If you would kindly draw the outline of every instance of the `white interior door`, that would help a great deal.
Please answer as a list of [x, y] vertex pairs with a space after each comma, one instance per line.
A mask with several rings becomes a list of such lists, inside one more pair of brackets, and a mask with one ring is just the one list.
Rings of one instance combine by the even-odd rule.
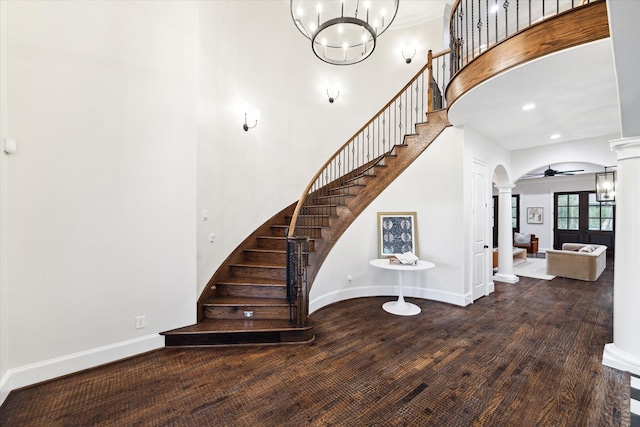
[[474, 158], [473, 167], [472, 199], [473, 215], [472, 223], [473, 231], [473, 261], [472, 284], [472, 298], [475, 300], [487, 294], [487, 285], [488, 280], [486, 272], [487, 268], [487, 262], [486, 257], [488, 253], [487, 248], [487, 190], [486, 186], [487, 172], [487, 164]]

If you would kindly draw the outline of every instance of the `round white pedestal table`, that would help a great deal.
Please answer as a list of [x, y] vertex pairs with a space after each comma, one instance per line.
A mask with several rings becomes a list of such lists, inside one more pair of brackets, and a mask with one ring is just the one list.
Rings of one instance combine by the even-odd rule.
[[382, 307], [386, 311], [392, 314], [406, 316], [418, 315], [422, 310], [417, 305], [404, 301], [403, 288], [403, 276], [405, 271], [421, 271], [433, 268], [436, 265], [428, 261], [418, 260], [416, 265], [391, 264], [388, 259], [374, 259], [369, 261], [370, 265], [379, 268], [398, 271], [399, 279], [399, 295], [397, 300], [384, 303]]

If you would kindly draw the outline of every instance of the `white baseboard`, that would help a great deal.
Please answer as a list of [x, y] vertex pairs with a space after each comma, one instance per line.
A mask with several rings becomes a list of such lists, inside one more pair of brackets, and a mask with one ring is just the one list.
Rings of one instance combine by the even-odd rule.
[[603, 353], [603, 357], [602, 364], [616, 369], [629, 372], [637, 376], [640, 376], [640, 358], [617, 348], [613, 343], [610, 343], [605, 345]]
[[158, 334], [154, 334], [93, 349], [64, 356], [8, 370], [0, 380], [0, 405], [4, 402], [10, 391], [65, 375], [91, 368], [164, 347], [164, 337]]
[[518, 282], [519, 281], [519, 277], [513, 274], [509, 275], [502, 274], [498, 273], [497, 273], [493, 275], [493, 280], [496, 281], [500, 282], [513, 284]]
[[494, 292], [495, 290], [495, 284], [493, 281], [488, 284], [488, 294], [490, 294]]
[[[355, 298], [381, 296], [389, 296], [391, 301], [398, 294], [398, 290], [397, 286], [369, 286], [365, 287], [357, 287], [338, 290], [317, 297], [310, 301], [309, 312], [312, 313], [321, 308], [336, 302]], [[465, 306], [469, 304], [464, 294], [456, 294], [437, 290], [411, 287], [404, 286], [403, 289], [404, 296], [431, 300], [448, 303], [460, 306]]]

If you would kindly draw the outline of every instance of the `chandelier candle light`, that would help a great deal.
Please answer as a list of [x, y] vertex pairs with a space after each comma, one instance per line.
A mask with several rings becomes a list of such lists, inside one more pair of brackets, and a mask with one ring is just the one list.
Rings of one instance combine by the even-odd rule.
[[377, 39], [391, 24], [395, 18], [398, 10], [399, 0], [379, 0], [371, 1], [349, 0], [290, 0], [291, 16], [299, 31], [310, 40], [314, 54], [323, 61], [335, 65], [350, 65], [360, 62], [369, 57], [375, 48]]

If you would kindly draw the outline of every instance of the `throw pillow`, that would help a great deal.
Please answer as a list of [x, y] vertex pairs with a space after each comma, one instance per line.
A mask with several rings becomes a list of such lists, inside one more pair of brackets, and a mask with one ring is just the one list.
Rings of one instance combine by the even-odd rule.
[[514, 235], [514, 242], [517, 244], [529, 244], [531, 240], [531, 235], [527, 233], [521, 233], [515, 232]]

